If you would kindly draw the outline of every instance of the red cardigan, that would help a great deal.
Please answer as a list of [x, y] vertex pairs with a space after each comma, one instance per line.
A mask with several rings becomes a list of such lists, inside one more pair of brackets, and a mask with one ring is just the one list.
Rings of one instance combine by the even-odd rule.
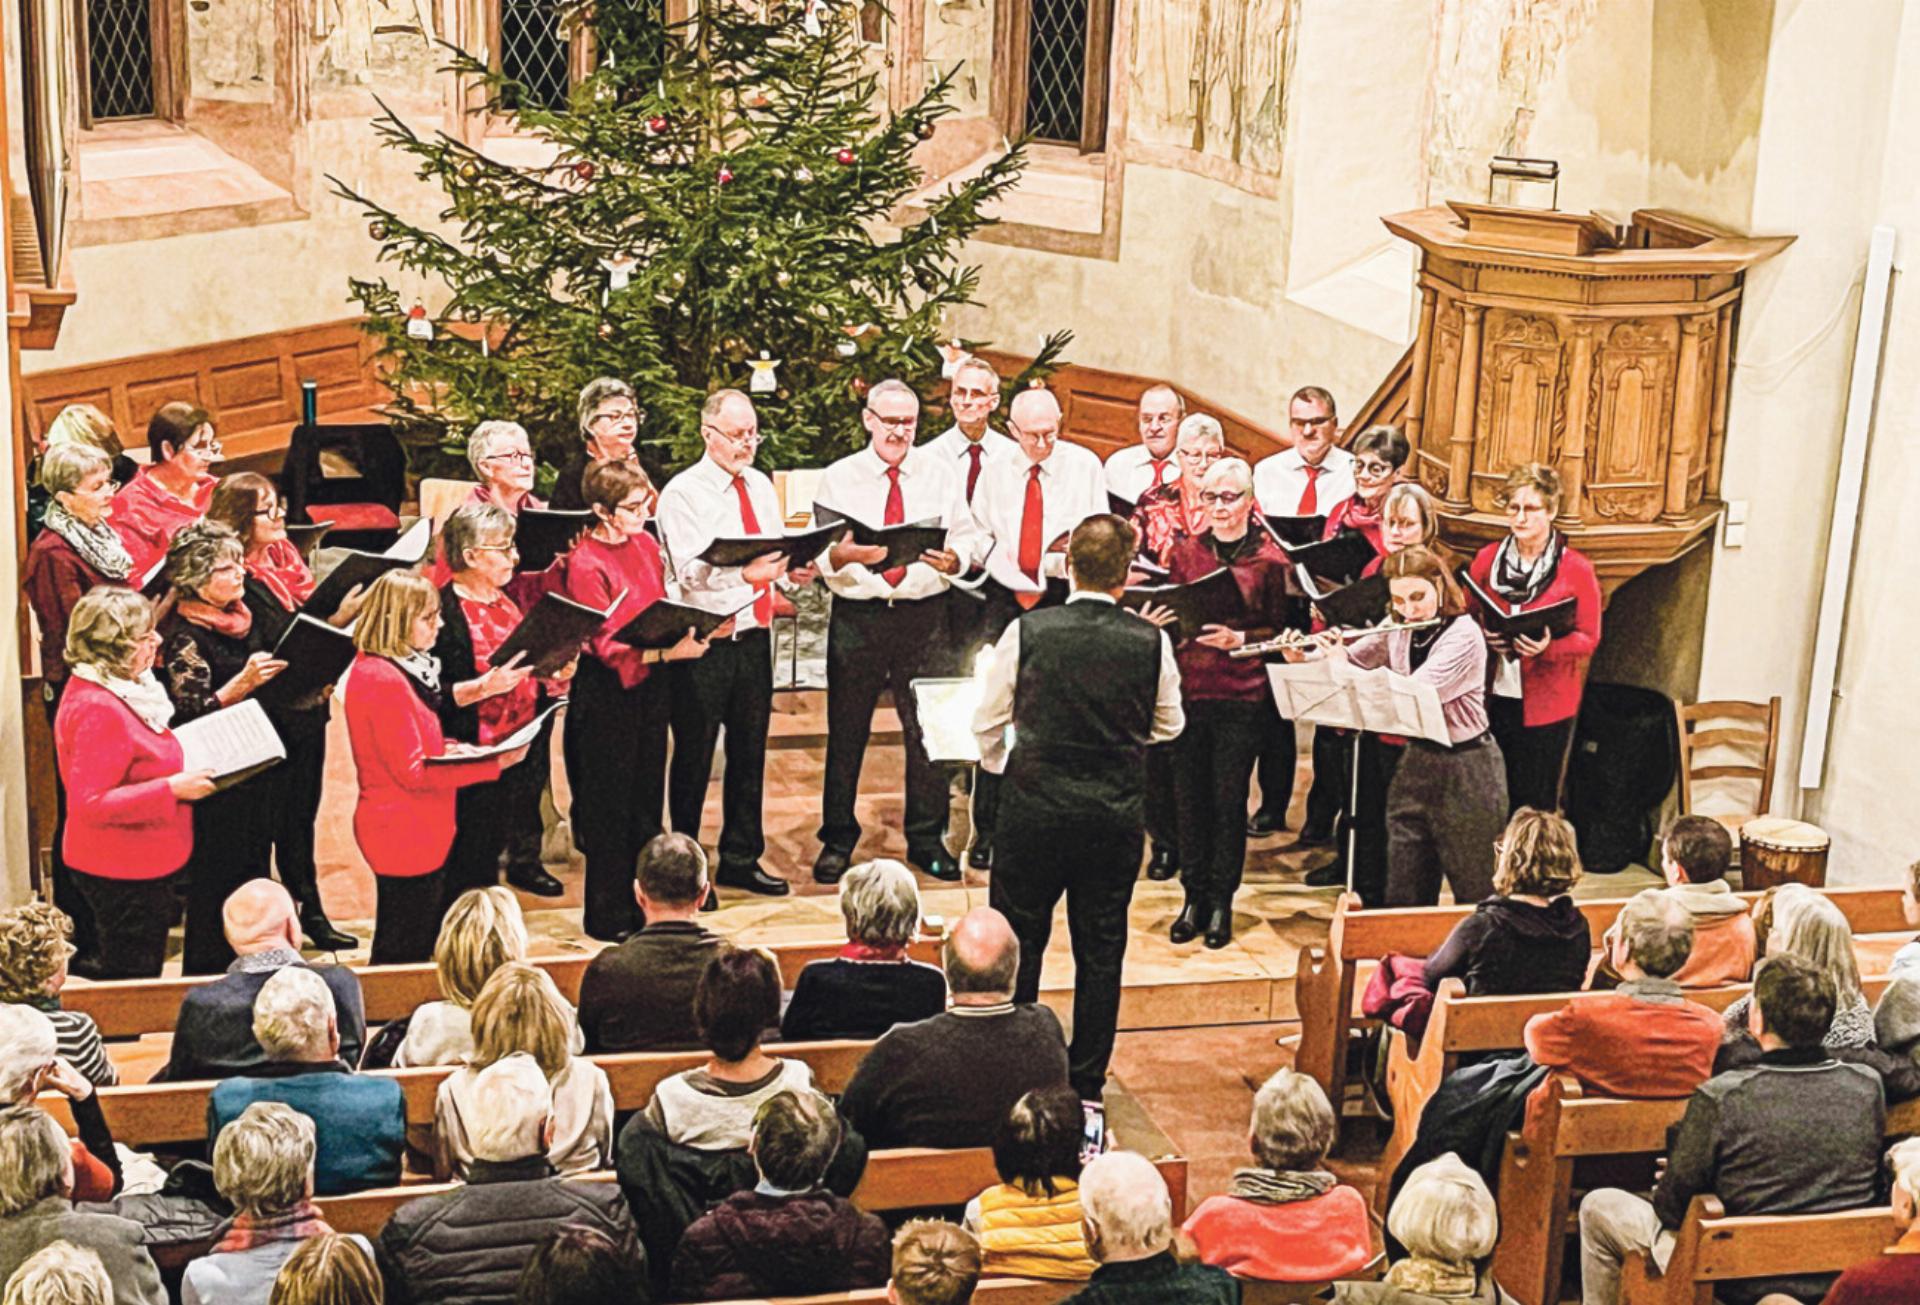
[[113, 497], [109, 525], [120, 536], [133, 562], [129, 585], [137, 585], [165, 554], [175, 534], [183, 527], [205, 516], [216, 480], [212, 475], [202, 475], [194, 484], [192, 502], [184, 502], [160, 487], [150, 467], [143, 469]]
[[193, 844], [191, 805], [176, 799], [167, 780], [183, 770], [183, 749], [171, 731], [154, 732], [114, 693], [88, 680], [73, 678], [64, 692], [55, 719], [55, 744], [60, 772], [68, 794], [68, 815], [61, 849], [68, 867], [108, 879], [133, 881], [157, 879], [177, 871], [188, 860]]
[[68, 669], [63, 656], [69, 616], [81, 597], [95, 586], [105, 583], [105, 577], [86, 562], [67, 540], [51, 529], [43, 529], [29, 548], [22, 587], [40, 626], [41, 677], [49, 684], [60, 684], [67, 678]]
[[[1520, 658], [1524, 725], [1531, 727], [1557, 723], [1578, 713], [1588, 664], [1601, 637], [1602, 607], [1600, 589], [1590, 560], [1569, 546], [1563, 550], [1553, 581], [1522, 610], [1533, 610], [1571, 597], [1576, 600], [1575, 627], [1567, 636], [1553, 638], [1541, 656]], [[1469, 569], [1475, 581], [1486, 588], [1498, 542], [1482, 547]], [[1468, 604], [1477, 609], [1479, 604], [1469, 593]]]
[[616, 546], [591, 537], [576, 546], [570, 555], [566, 579], [566, 596], [599, 610], [607, 607], [618, 593], [626, 592], [618, 608], [584, 650], [617, 674], [623, 688], [633, 689], [647, 677], [650, 668], [642, 662], [642, 650], [617, 639], [613, 635], [655, 602], [665, 597], [664, 567], [658, 542], [642, 531]]
[[439, 719], [418, 696], [403, 671], [386, 659], [361, 653], [347, 674], [345, 711], [359, 788], [354, 817], [355, 840], [375, 874], [401, 877], [426, 875], [441, 867], [455, 838], [455, 791], [462, 786], [494, 780], [502, 773], [498, 760], [490, 758], [428, 766], [425, 759], [446, 751]]
[[[1259, 658], [1234, 659], [1229, 654], [1193, 641], [1177, 642], [1175, 655], [1181, 674], [1182, 697], [1189, 701], [1211, 699], [1265, 703], [1273, 694], [1265, 667]], [[1286, 587], [1287, 564], [1279, 546], [1263, 538], [1252, 551], [1243, 555], [1230, 569], [1249, 611], [1242, 630], [1252, 642], [1269, 637], [1285, 623], [1287, 602]], [[1222, 566], [1209, 534], [1179, 536], [1168, 551], [1166, 560], [1171, 581], [1186, 584], [1212, 573]]]

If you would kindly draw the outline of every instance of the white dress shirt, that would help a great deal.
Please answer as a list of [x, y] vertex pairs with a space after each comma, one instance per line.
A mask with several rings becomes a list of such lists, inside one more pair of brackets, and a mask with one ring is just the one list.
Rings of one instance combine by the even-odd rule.
[[[974, 446], [957, 424], [921, 447], [948, 466], [954, 475], [957, 490], [965, 491], [971, 464], [969, 449]], [[983, 431], [977, 446], [982, 449], [982, 478], [987, 467], [1001, 460], [1020, 460], [1022, 456], [1017, 441], [989, 427]]]
[[[1298, 515], [1299, 502], [1308, 482], [1304, 461], [1296, 449], [1290, 448], [1263, 459], [1254, 469], [1254, 492], [1261, 513], [1272, 516]], [[1320, 465], [1321, 471], [1315, 484], [1316, 498], [1315, 515], [1326, 515], [1339, 503], [1356, 492], [1352, 454], [1336, 446], [1328, 450]]]
[[1144, 443], [1137, 443], [1118, 450], [1107, 459], [1104, 467], [1106, 488], [1111, 493], [1135, 504], [1155, 483], [1154, 461], [1165, 462], [1164, 484], [1177, 483], [1180, 473], [1179, 460], [1170, 449], [1165, 459], [1154, 459]]
[[[680, 602], [716, 613], [736, 613], [736, 634], [760, 627], [752, 607], [756, 590], [743, 579], [743, 567], [714, 567], [698, 558], [716, 539], [745, 537], [738, 494], [732, 484], [734, 477], [705, 455], [700, 460], [671, 479], [659, 494], [657, 516], [680, 586]], [[760, 534], [770, 535], [769, 552], [779, 551], [783, 523], [778, 496], [770, 478], [752, 466], [741, 469]], [[812, 559], [788, 558], [791, 565], [799, 568]]]
[[[815, 506], [832, 508], [870, 527], [882, 527], [890, 488], [887, 465], [870, 446], [831, 464], [822, 475], [814, 498]], [[862, 564], [852, 563], [836, 571], [830, 566], [831, 547], [821, 560], [821, 576], [836, 598], [886, 601], [923, 599], [945, 590], [948, 578], [923, 562], [910, 563], [898, 586], [889, 585], [882, 575]], [[944, 525], [957, 491], [946, 466], [927, 446], [911, 448], [898, 471], [904, 513], [900, 524], [915, 524], [928, 521]]]
[[[1009, 756], [1014, 697], [1020, 658], [1020, 624], [1017, 619], [1006, 628], [986, 665], [980, 701], [972, 724], [979, 745], [982, 766], [990, 773], [1003, 774]], [[1185, 725], [1178, 666], [1166, 631], [1159, 630], [1160, 658], [1150, 744], [1164, 743], [1179, 736]], [[1066, 601], [1115, 602], [1110, 595], [1090, 591], [1074, 591]]]
[[993, 463], [983, 471], [971, 505], [965, 504], [956, 490], [955, 508], [949, 518], [949, 548], [959, 554], [965, 569], [985, 565], [989, 577], [1012, 591], [1043, 592], [1047, 574], [1062, 574], [1057, 563], [1047, 564], [1043, 557], [1054, 541], [1089, 517], [1109, 511], [1100, 459], [1085, 447], [1060, 440], [1041, 464], [1043, 572], [1040, 581], [1031, 580], [1019, 567], [1018, 556], [1030, 463], [1023, 454]]

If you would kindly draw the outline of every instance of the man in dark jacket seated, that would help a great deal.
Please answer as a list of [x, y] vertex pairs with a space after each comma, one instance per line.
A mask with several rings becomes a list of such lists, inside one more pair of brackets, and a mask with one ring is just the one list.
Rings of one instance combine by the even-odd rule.
[[750, 1150], [759, 1180], [755, 1189], [731, 1196], [690, 1225], [673, 1259], [670, 1296], [676, 1300], [715, 1300], [837, 1292], [884, 1285], [890, 1272], [890, 1238], [884, 1222], [824, 1189], [821, 1184], [839, 1143], [840, 1124], [832, 1104], [815, 1091], [779, 1093], [760, 1107]]
[[1078, 1184], [1085, 1244], [1098, 1267], [1082, 1290], [1067, 1299], [1066, 1305], [1238, 1305], [1242, 1298], [1241, 1283], [1221, 1268], [1199, 1263], [1181, 1264], [1171, 1251], [1175, 1232], [1169, 1193], [1160, 1172], [1143, 1155], [1115, 1150], [1096, 1157], [1083, 1170]]
[[[222, 915], [224, 932], [237, 957], [224, 976], [189, 990], [180, 1007], [169, 1060], [153, 1081], [216, 1079], [252, 1073], [269, 1060], [253, 1033], [253, 1002], [269, 978], [284, 967], [305, 965], [299, 950], [301, 935], [296, 906], [285, 888], [270, 879], [253, 879], [241, 886], [225, 902]], [[312, 966], [332, 992], [340, 1036], [339, 1058], [357, 1067], [366, 1031], [362, 992], [353, 971], [343, 966]]]
[[[1648, 1253], [1663, 1268], [1693, 1196], [1712, 1193], [1731, 1215], [1818, 1213], [1866, 1207], [1880, 1200], [1880, 1163], [1885, 1111], [1882, 1083], [1869, 1068], [1837, 1061], [1821, 1045], [1834, 1014], [1835, 992], [1829, 976], [1806, 960], [1783, 954], [1763, 962], [1756, 979], [1748, 1026], [1763, 1053], [1758, 1064], [1717, 1075], [1694, 1092], [1672, 1136], [1667, 1164], [1650, 1202], [1620, 1189], [1602, 1188], [1587, 1194], [1579, 1209], [1584, 1305], [1616, 1305], [1622, 1264], [1628, 1255]], [[1835, 1274], [1717, 1283], [1719, 1299], [1742, 1305], [1777, 1291], [1804, 1302], [1821, 1298]]]
[[562, 1224], [581, 1225], [603, 1233], [617, 1249], [631, 1293], [606, 1305], [645, 1305], [650, 1298], [643, 1256], [625, 1200], [616, 1184], [565, 1179], [555, 1176], [546, 1158], [552, 1135], [553, 1098], [547, 1078], [530, 1055], [515, 1052], [481, 1071], [472, 1089], [469, 1140], [475, 1157], [466, 1183], [452, 1192], [420, 1198], [399, 1208], [381, 1232], [376, 1248], [388, 1305], [512, 1301], [525, 1264], [541, 1241]]
[[635, 893], [645, 925], [625, 941], [600, 952], [589, 965], [580, 987], [579, 1017], [588, 1053], [699, 1048], [703, 1044], [693, 1016], [693, 998], [700, 976], [722, 941], [696, 919], [710, 891], [705, 853], [694, 839], [680, 832], [656, 835], [645, 846], [637, 863]]

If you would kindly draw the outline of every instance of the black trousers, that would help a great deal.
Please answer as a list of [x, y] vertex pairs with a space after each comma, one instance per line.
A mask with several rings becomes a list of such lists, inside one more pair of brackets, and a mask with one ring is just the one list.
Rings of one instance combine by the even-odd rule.
[[164, 964], [178, 872], [149, 880], [119, 880], [70, 870], [73, 887], [80, 894], [98, 930], [99, 953], [103, 978], [158, 978]]
[[505, 838], [507, 819], [506, 791], [508, 782], [504, 776], [498, 780], [461, 787], [456, 794], [455, 816], [456, 834], [442, 867], [444, 906], [449, 906], [467, 890], [491, 887], [499, 881], [498, 865]]
[[703, 657], [677, 664], [673, 677], [671, 717], [673, 752], [669, 781], [669, 803], [674, 829], [697, 839], [714, 755], [723, 725], [726, 738], [721, 832], [718, 845], [719, 871], [756, 867], [765, 849], [762, 806], [766, 747], [773, 693], [771, 639], [767, 631], [755, 629], [734, 640], [714, 642]]
[[377, 900], [375, 929], [368, 963], [375, 965], [415, 963], [431, 961], [443, 910], [445, 872], [438, 870], [419, 876], [376, 875]]
[[[644, 924], [633, 894], [637, 858], [647, 842], [662, 832], [667, 769], [667, 732], [675, 680], [666, 666], [655, 666], [637, 687], [623, 688], [616, 673], [595, 659], [583, 658], [574, 678], [568, 708], [563, 754], [572, 795], [570, 818], [574, 840], [584, 854], [583, 926], [590, 936], [609, 941]], [[691, 831], [697, 837], [697, 813]]]
[[327, 715], [323, 708], [315, 718], [304, 713], [305, 719], [275, 720], [289, 756], [270, 772], [274, 785], [268, 826], [274, 863], [281, 881], [304, 915], [323, 912], [318, 888], [315, 849], [316, 826], [323, 795], [327, 747], [326, 731]]
[[1146, 757], [1145, 826], [1151, 846], [1156, 850], [1165, 849], [1172, 852], [1184, 862], [1179, 801], [1175, 790], [1178, 741], [1149, 746]]
[[[975, 773], [971, 810], [974, 850], [995, 845], [1002, 777], [979, 767]], [[984, 597], [980, 629], [983, 644], [994, 644], [1024, 610], [1011, 590], [989, 580], [978, 592]]]
[[[73, 923], [72, 943], [78, 956], [95, 956], [99, 951], [98, 936], [91, 907], [75, 880], [75, 873], [66, 866], [63, 855], [63, 842], [67, 811], [67, 795], [56, 759], [54, 771], [56, 816], [50, 852], [50, 867], [54, 905], [69, 916]], [[43, 699], [51, 732], [57, 714], [61, 693], [66, 683], [43, 681]]]
[[1346, 807], [1351, 780], [1352, 737], [1344, 731], [1315, 725], [1311, 744], [1312, 778], [1306, 805], [1305, 826], [1317, 830], [1337, 830]]
[[988, 902], [1007, 917], [1019, 940], [1020, 956], [1015, 1001], [1037, 1001], [1041, 972], [1056, 906], [1064, 894], [1074, 962], [1074, 1004], [1069, 1052], [1071, 1084], [1084, 1100], [1100, 1100], [1117, 1030], [1122, 968], [1128, 941], [1128, 910], [1145, 843], [1141, 817], [1093, 824], [1062, 822], [1051, 810], [1035, 809], [1016, 785], [1000, 810]]
[[942, 607], [946, 642], [944, 668], [938, 674], [950, 676], [966, 676], [972, 674], [976, 657], [980, 649], [997, 639], [998, 634], [990, 631], [990, 609], [987, 601], [972, 591], [950, 588], [931, 601]]
[[1576, 717], [1533, 727], [1525, 726], [1523, 699], [1489, 695], [1486, 699], [1491, 730], [1505, 759], [1510, 811], [1526, 805], [1545, 811], [1559, 810], [1567, 751]]
[[1263, 721], [1261, 745], [1257, 760], [1257, 776], [1261, 794], [1260, 811], [1267, 814], [1276, 824], [1283, 823], [1290, 807], [1295, 784], [1297, 763], [1297, 743], [1294, 723], [1280, 715], [1276, 704], [1269, 698]]
[[[1353, 887], [1366, 906], [1376, 909], [1385, 905], [1389, 865], [1387, 818], [1387, 793], [1406, 745], [1385, 743], [1377, 733], [1361, 733], [1357, 744], [1359, 770], [1358, 802], [1351, 817], [1354, 852]], [[1340, 854], [1347, 855], [1344, 842]]]
[[[543, 869], [541, 850], [544, 832], [541, 803], [551, 784], [553, 721], [551, 717], [536, 736], [523, 763], [503, 775], [503, 798], [506, 808], [503, 842], [509, 874], [526, 874]], [[664, 769], [662, 765], [661, 772], [664, 786]]]
[[1186, 729], [1169, 747], [1177, 749], [1173, 768], [1177, 801], [1181, 876], [1189, 899], [1206, 904], [1229, 903], [1241, 883], [1247, 842], [1247, 798], [1256, 758], [1267, 737], [1268, 703], [1203, 699], [1186, 702]]
[[230, 894], [249, 880], [270, 877], [271, 811], [277, 786], [273, 768], [193, 804], [193, 849], [185, 868], [187, 892], [182, 971], [184, 975], [222, 974], [236, 957], [224, 934], [223, 907]]
[[945, 779], [926, 753], [910, 683], [912, 679], [943, 674], [950, 660], [943, 598], [895, 603], [836, 599], [832, 600], [827, 651], [827, 699], [828, 731], [820, 840], [824, 847], [851, 856], [861, 835], [855, 803], [874, 710], [883, 689], [890, 692], [903, 729], [906, 767], [904, 828], [909, 859], [921, 864], [944, 848], [948, 800]]

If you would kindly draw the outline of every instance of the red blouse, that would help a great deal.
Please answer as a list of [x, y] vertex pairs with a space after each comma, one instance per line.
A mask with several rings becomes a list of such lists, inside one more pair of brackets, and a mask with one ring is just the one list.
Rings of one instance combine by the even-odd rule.
[[[463, 614], [468, 622], [476, 669], [484, 673], [492, 664], [491, 657], [522, 620], [521, 609], [504, 593], [489, 603], [465, 597], [456, 590]], [[529, 677], [510, 692], [483, 699], [475, 705], [479, 724], [479, 743], [489, 744], [512, 733], [531, 721], [536, 712], [539, 689], [537, 682]]]
[[642, 661], [642, 650], [612, 637], [644, 609], [665, 596], [664, 568], [658, 543], [645, 532], [630, 536], [622, 545], [611, 545], [591, 536], [578, 545], [569, 556], [565, 593], [576, 601], [602, 610], [624, 589], [627, 594], [601, 631], [587, 644], [586, 652], [617, 673], [624, 688], [633, 688], [646, 678], [649, 669]]
[[137, 585], [164, 555], [174, 535], [181, 528], [201, 518], [207, 510], [216, 479], [205, 474], [196, 481], [189, 501], [183, 501], [160, 486], [151, 467], [143, 469], [113, 497], [109, 524], [121, 538], [133, 561], [130, 583]]
[[[543, 572], [517, 572], [505, 587], [506, 591], [522, 609], [530, 609], [547, 592], [566, 592], [566, 576], [569, 554], [562, 554]], [[445, 554], [444, 537], [436, 542], [433, 560], [429, 568], [429, 578], [436, 589], [443, 588], [452, 577], [453, 569]], [[481, 484], [475, 486], [462, 506], [473, 504], [498, 504], [487, 485]], [[530, 492], [522, 500], [518, 508], [505, 509], [517, 518], [520, 508], [546, 509], [548, 504]]]
[[1179, 484], [1175, 482], [1155, 488], [1142, 495], [1131, 517], [1131, 523], [1140, 535], [1139, 554], [1163, 568], [1168, 567], [1174, 546], [1184, 538], [1205, 534], [1207, 530], [1204, 511], [1200, 512], [1198, 520], [1189, 520], [1185, 512]]

